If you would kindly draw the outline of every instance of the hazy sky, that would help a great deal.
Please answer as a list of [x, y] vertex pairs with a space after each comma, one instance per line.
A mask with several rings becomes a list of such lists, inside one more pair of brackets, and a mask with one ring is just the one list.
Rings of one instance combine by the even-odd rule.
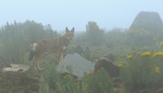
[[42, 25], [50, 24], [54, 30], [61, 31], [59, 30], [64, 30], [66, 26], [71, 29], [74, 26], [76, 31], [85, 31], [87, 22], [90, 21], [96, 21], [99, 26], [99, 27], [107, 30], [116, 27], [125, 28], [129, 28], [134, 19], [139, 12], [142, 11], [158, 12], [159, 13], [161, 18], [163, 19], [163, 0], [0, 0], [0, 26], [1, 26], [5, 25], [8, 20], [9, 23], [13, 23], [15, 19], [18, 22], [24, 22], [27, 20], [33, 20], [36, 22], [44, 24]]

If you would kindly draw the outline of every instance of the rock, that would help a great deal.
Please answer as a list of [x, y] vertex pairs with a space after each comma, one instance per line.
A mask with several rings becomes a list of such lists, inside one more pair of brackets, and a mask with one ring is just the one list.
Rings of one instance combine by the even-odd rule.
[[114, 55], [112, 54], [110, 54], [104, 57], [99, 58], [97, 63], [95, 65], [94, 73], [95, 73], [102, 67], [108, 72], [111, 78], [113, 78], [113, 81], [115, 78], [115, 80], [119, 79], [120, 75], [120, 71], [118, 67], [117, 66], [113, 64], [114, 60]]
[[102, 60], [96, 63], [94, 72], [97, 72], [99, 68], [100, 69], [102, 67], [108, 72], [111, 78], [115, 78], [120, 76], [120, 72], [118, 67], [111, 62], [109, 62], [106, 60]]
[[83, 52], [84, 54], [84, 52], [83, 48], [79, 45], [77, 45], [77, 46], [74, 51], [76, 52], [74, 53], [77, 53], [81, 55]]
[[32, 91], [39, 91], [40, 85], [39, 87], [39, 83], [35, 83], [31, 85], [30, 88]]
[[105, 56], [107, 58], [114, 62], [115, 60], [115, 56], [113, 54], [109, 54]]
[[152, 31], [157, 32], [155, 31], [161, 30], [162, 26], [163, 28], [163, 23], [160, 16], [157, 12], [140, 12], [136, 17], [133, 22], [129, 29], [130, 30], [135, 30], [142, 29], [142, 28], [148, 31]]
[[72, 74], [77, 77], [80, 78], [84, 76], [84, 74], [90, 71], [92, 71], [93, 73], [95, 64], [92, 62], [91, 62], [84, 58], [79, 55], [80, 54], [75, 53], [73, 54], [68, 54], [57, 66], [57, 71], [62, 74], [67, 73]]
[[[0, 79], [1, 77], [0, 82], [1, 82], [0, 85], [0, 93], [9, 93], [8, 91], [10, 91], [10, 93], [39, 93], [38, 91], [39, 89], [39, 81], [38, 75], [42, 75], [41, 74], [37, 74], [35, 73], [31, 74], [27, 72], [21, 73], [14, 72], [8, 71], [9, 72], [1, 73], [0, 74]], [[38, 79], [34, 79], [37, 78], [38, 78]], [[32, 77], [34, 78], [31, 78]]]
[[2, 69], [2, 72], [8, 72], [9, 71], [16, 72], [22, 69], [18, 68], [14, 68], [10, 67], [6, 67]]
[[112, 54], [109, 54], [103, 57], [97, 58], [95, 60], [96, 63], [100, 61], [104, 61], [102, 60], [109, 62], [114, 62], [115, 58], [116, 57]]
[[4, 67], [2, 70], [2, 72], [9, 72], [7, 71], [18, 72], [18, 71], [22, 72], [26, 71], [30, 69], [30, 66], [29, 66], [22, 64], [10, 64], [9, 67]]

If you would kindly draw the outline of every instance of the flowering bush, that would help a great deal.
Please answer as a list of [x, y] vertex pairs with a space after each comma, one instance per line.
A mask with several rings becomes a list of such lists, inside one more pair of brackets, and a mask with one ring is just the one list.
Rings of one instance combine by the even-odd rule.
[[102, 67], [94, 74], [91, 73], [91, 72], [84, 76], [82, 82], [83, 80], [82, 84], [83, 90], [82, 88], [83, 92], [84, 93], [108, 93], [108, 92], [110, 93], [112, 90], [112, 81], [109, 76], [107, 72], [105, 71], [103, 67]]
[[90, 44], [94, 45], [98, 45], [101, 44], [102, 40], [103, 42], [104, 30], [100, 29], [96, 22], [92, 21], [89, 21], [87, 25], [86, 26], [86, 32], [87, 40]]
[[84, 76], [81, 81], [82, 82], [76, 82], [76, 79], [75, 81], [74, 76], [68, 74], [62, 75], [56, 73], [55, 68], [52, 68], [46, 71], [45, 76], [44, 75], [45, 80], [49, 87], [54, 89], [58, 92], [56, 93], [109, 93], [113, 91], [112, 82], [112, 81], [109, 76], [109, 74], [105, 71], [103, 67], [102, 67], [96, 72], [98, 73], [93, 74], [93, 72], [89, 72], [86, 74]]
[[[135, 46], [150, 46], [154, 44], [155, 42], [154, 43], [153, 38], [155, 34], [151, 32], [147, 31], [146, 30], [142, 28], [143, 29], [133, 30], [129, 30], [125, 32], [126, 38], [127, 38], [126, 41], [129, 41], [127, 42]], [[157, 37], [154, 38], [157, 39]]]
[[127, 62], [119, 62], [117, 66], [121, 68], [121, 75], [122, 79], [127, 87], [132, 90], [142, 89], [144, 88], [159, 87], [163, 86], [163, 71], [162, 73], [163, 67], [162, 61], [163, 59], [163, 52], [159, 51], [160, 52], [153, 52], [147, 51], [142, 53], [140, 52], [136, 52], [131, 54], [127, 56], [126, 60], [125, 61]]

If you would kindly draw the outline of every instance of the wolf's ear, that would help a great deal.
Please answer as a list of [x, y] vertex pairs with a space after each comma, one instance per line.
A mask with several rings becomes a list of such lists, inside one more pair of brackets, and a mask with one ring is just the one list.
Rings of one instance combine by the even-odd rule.
[[74, 32], [74, 26], [71, 31]]
[[66, 26], [66, 32], [70, 31], [69, 30]]

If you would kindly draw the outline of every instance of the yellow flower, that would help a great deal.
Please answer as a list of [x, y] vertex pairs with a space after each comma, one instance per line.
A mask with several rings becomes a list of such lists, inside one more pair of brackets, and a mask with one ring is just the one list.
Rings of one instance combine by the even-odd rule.
[[124, 65], [122, 63], [117, 63], [119, 64], [116, 66], [121, 67]]
[[117, 65], [119, 68], [123, 66], [123, 62], [121, 61], [119, 61]]
[[140, 32], [140, 30], [135, 30], [135, 32]]
[[126, 68], [129, 68], [129, 65], [126, 65]]
[[144, 30], [142, 31], [145, 33], [148, 31]]
[[158, 40], [158, 36], [156, 36], [152, 39], [154, 40]]
[[132, 55], [128, 55], [127, 58], [130, 59], [132, 58]]
[[70, 76], [71, 75], [67, 74], [62, 78], [66, 78]]
[[146, 30], [143, 28], [141, 28], [141, 30]]
[[88, 81], [88, 78], [84, 79], [87, 81]]
[[156, 54], [155, 52], [153, 56], [155, 57], [156, 56], [163, 56], [163, 52], [156, 52]]
[[102, 82], [99, 82], [99, 85], [102, 85]]
[[141, 55], [144, 56], [150, 56], [151, 54], [151, 52], [145, 52]]
[[86, 88], [90, 85], [86, 84], [86, 86], [85, 84]]
[[90, 71], [86, 74], [89, 75], [93, 74], [92, 73], [92, 71]]
[[126, 35], [127, 35], [133, 32], [132, 30], [128, 30], [130, 31], [126, 31], [125, 34]]
[[161, 40], [160, 45], [163, 45], [163, 41], [162, 42]]
[[85, 87], [81, 90], [86, 91], [86, 87]]
[[102, 70], [105, 68], [103, 67], [99, 68]]
[[98, 69], [97, 72], [98, 74], [100, 71], [100, 69]]
[[137, 54], [141, 54], [141, 52], [137, 52]]
[[156, 66], [155, 71], [156, 73], [160, 73], [160, 69], [157, 67]]
[[125, 32], [125, 35], [128, 35], [128, 32]]
[[144, 66], [144, 69], [148, 68], [146, 67], [148, 66]]

